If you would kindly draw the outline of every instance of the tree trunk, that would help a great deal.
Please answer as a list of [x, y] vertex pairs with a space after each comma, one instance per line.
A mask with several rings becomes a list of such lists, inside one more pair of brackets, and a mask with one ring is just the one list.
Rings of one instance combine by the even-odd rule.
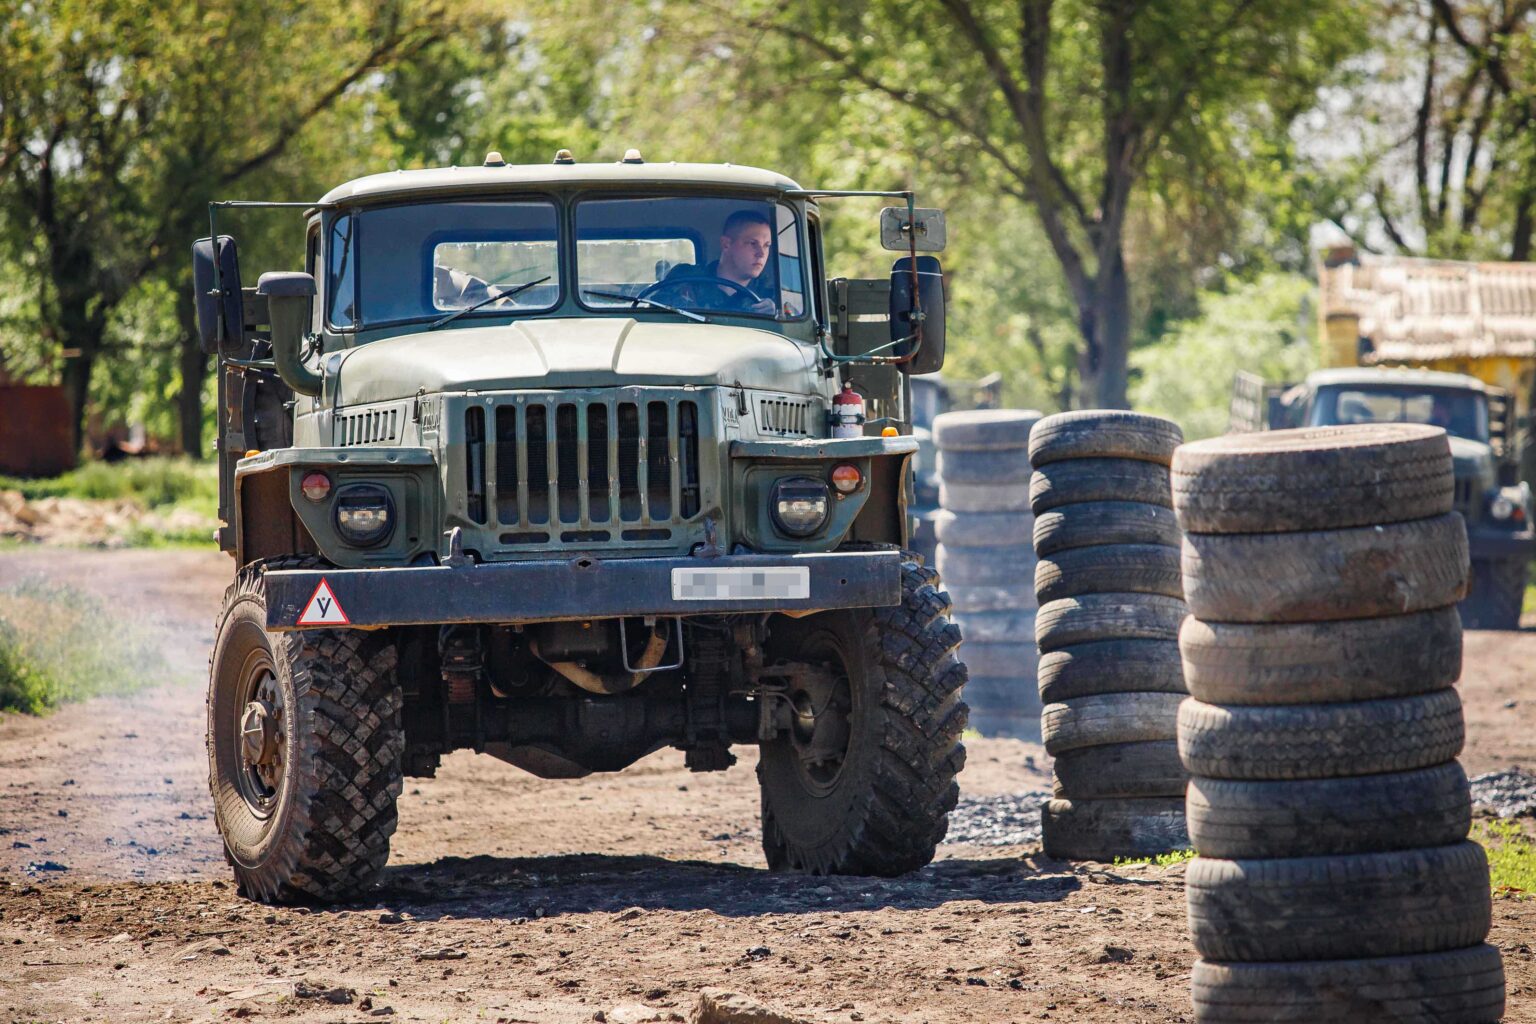
[[92, 341], [66, 335], [65, 346], [78, 350], [80, 354], [65, 360], [61, 376], [61, 381], [70, 408], [73, 451], [78, 455], [85, 444], [85, 419], [96, 352], [99, 348], [99, 338]]
[[182, 386], [177, 398], [180, 446], [184, 454], [194, 459], [203, 458], [203, 422], [204, 418], [203, 395], [210, 359], [202, 350], [200, 337], [197, 330], [192, 281], [188, 278], [177, 281], [174, 291], [180, 335], [179, 342], [179, 363]]
[[1097, 275], [1092, 293], [1092, 309], [1080, 311], [1080, 325], [1084, 334], [1084, 346], [1079, 358], [1080, 398], [1088, 408], [1128, 409], [1128, 359], [1131, 329], [1129, 282], [1122, 257], [1117, 251]]
[[1526, 190], [1519, 194], [1516, 203], [1516, 215], [1512, 235], [1510, 259], [1518, 262], [1530, 261], [1532, 253], [1533, 229], [1536, 225], [1533, 221], [1533, 207], [1536, 207], [1536, 190]]

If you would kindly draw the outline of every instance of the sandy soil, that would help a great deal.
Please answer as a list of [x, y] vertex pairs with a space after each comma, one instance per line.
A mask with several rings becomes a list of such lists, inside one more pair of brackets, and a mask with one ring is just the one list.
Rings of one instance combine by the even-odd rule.
[[[624, 773], [572, 782], [541, 781], [489, 758], [455, 753], [434, 780], [407, 780], [390, 868], [368, 902], [335, 909], [265, 908], [235, 895], [211, 822], [203, 747], [203, 678], [213, 614], [231, 568], [223, 556], [181, 551], [55, 551], [0, 554], [0, 585], [25, 572], [43, 572], [101, 593], [125, 614], [123, 628], [148, 630], [162, 645], [172, 669], [165, 685], [130, 698], [93, 700], [44, 718], [0, 717], [0, 1021], [199, 1021], [233, 1019], [539, 1022], [686, 1020], [702, 987], [723, 987], [809, 1021], [980, 1022], [1055, 1020], [1128, 1023], [1189, 1021], [1188, 974], [1193, 955], [1184, 932], [1182, 868], [1124, 868], [1046, 861], [1034, 845], [945, 844], [935, 865], [903, 880], [819, 879], [767, 874], [758, 845], [756, 788], [749, 756], [728, 773], [690, 775], [677, 754], [657, 754]], [[1463, 688], [1469, 726], [1468, 773], [1536, 763], [1536, 634], [1469, 634]], [[1012, 794], [1028, 805], [1049, 783], [1047, 758], [1033, 743], [974, 740], [961, 782], [969, 812]], [[1536, 924], [1536, 904], [1507, 897], [1496, 899], [1493, 940], [1505, 951], [1512, 1021], [1536, 1021], [1536, 957], [1527, 944]]]

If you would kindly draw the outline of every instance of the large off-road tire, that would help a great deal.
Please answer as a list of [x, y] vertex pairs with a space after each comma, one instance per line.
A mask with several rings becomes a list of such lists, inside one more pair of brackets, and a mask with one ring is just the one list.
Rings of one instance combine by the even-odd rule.
[[1034, 550], [1041, 558], [1072, 549], [1108, 545], [1156, 545], [1176, 547], [1180, 544], [1180, 532], [1173, 512], [1164, 506], [1132, 501], [1103, 501], [1065, 505], [1036, 516], [1032, 530]]
[[1111, 862], [1118, 857], [1147, 857], [1184, 849], [1189, 846], [1184, 814], [1184, 801], [1180, 796], [1136, 799], [1052, 799], [1042, 807], [1043, 852], [1049, 857]]
[[1453, 605], [1464, 596], [1468, 569], [1466, 526], [1459, 514], [1449, 513], [1435, 518], [1377, 526], [1281, 534], [1208, 535], [1185, 534], [1182, 559], [1185, 595], [1191, 613], [1203, 621], [1251, 623], [1310, 622], [1404, 614]]
[[1452, 762], [1421, 770], [1345, 778], [1301, 781], [1247, 781], [1194, 778], [1187, 793], [1188, 826], [1195, 848], [1204, 856], [1228, 859], [1323, 856], [1381, 852], [1452, 844], [1467, 838], [1471, 820], [1471, 802], [1466, 776], [1458, 763]]
[[1354, 856], [1225, 860], [1197, 857], [1187, 868], [1185, 886], [1191, 935], [1196, 951], [1206, 960], [1248, 962], [1337, 959], [1422, 954], [1464, 948], [1484, 941], [1491, 924], [1489, 869], [1483, 849], [1473, 841], [1438, 847]]
[[1459, 694], [1453, 689], [1405, 698], [1292, 706], [1218, 706], [1187, 699], [1178, 711], [1178, 741], [1183, 762], [1193, 775], [1219, 779], [1274, 780], [1335, 778], [1415, 770], [1452, 761], [1462, 749], [1465, 731]]
[[1354, 701], [1409, 696], [1450, 687], [1460, 675], [1462, 658], [1462, 628], [1454, 605], [1413, 614], [1313, 623], [1273, 624], [1227, 624], [1203, 622], [1191, 616], [1182, 625], [1179, 641], [1189, 693], [1206, 704], [1273, 705]]
[[902, 567], [902, 602], [894, 607], [827, 612], [801, 619], [783, 619], [771, 630], [769, 653], [797, 661], [827, 664], [841, 680], [819, 705], [818, 720], [839, 706], [846, 739], [839, 754], [818, 758], [807, 739], [792, 733], [763, 744], [758, 769], [765, 857], [770, 869], [813, 873], [897, 876], [930, 863], [959, 795], [955, 779], [966, 757], [960, 739], [967, 722], [967, 706], [960, 697], [967, 670], [956, 655], [961, 632], [949, 619], [950, 605], [933, 570], [906, 559]]
[[1037, 468], [1051, 463], [1078, 458], [1128, 458], [1168, 465], [1176, 448], [1183, 442], [1182, 431], [1173, 421], [1150, 415], [1116, 410], [1084, 410], [1054, 414], [1040, 421], [1030, 433], [1029, 450], [1032, 462]]
[[1034, 581], [1037, 600], [1042, 603], [1085, 594], [1115, 591], [1157, 594], [1183, 599], [1180, 548], [1158, 544], [1124, 544], [1110, 543], [1059, 552], [1039, 560], [1035, 566]]
[[1467, 629], [1490, 630], [1519, 630], [1529, 565], [1523, 558], [1506, 559], [1480, 559], [1472, 561], [1471, 582], [1467, 597], [1459, 606], [1462, 624]]
[[1214, 963], [1197, 959], [1191, 975], [1196, 1024], [1495, 1024], [1504, 1017], [1506, 984], [1500, 951], [1487, 943], [1448, 952], [1397, 957], [1282, 963]]
[[303, 630], [278, 634], [268, 632], [261, 576], [266, 570], [324, 567], [317, 559], [295, 556], [246, 566], [226, 592], [210, 662], [207, 744], [215, 819], [241, 892], [264, 902], [337, 901], [357, 896], [375, 880], [386, 863], [402, 782], [402, 693], [396, 678], [396, 649], [387, 631]]
[[1148, 639], [1088, 641], [1041, 655], [1037, 675], [1042, 701], [1049, 703], [1094, 695], [1126, 692], [1185, 693], [1182, 665], [1178, 646], [1170, 640]]
[[1037, 515], [1067, 504], [1104, 501], [1133, 501], [1172, 507], [1169, 474], [1166, 467], [1158, 463], [1129, 459], [1103, 458], [1086, 458], [1049, 463], [1036, 470], [1030, 480], [1031, 507]]
[[1184, 445], [1173, 458], [1172, 487], [1181, 526], [1190, 533], [1234, 534], [1325, 530], [1431, 518], [1452, 511], [1453, 463], [1446, 435], [1438, 428], [1414, 424], [1374, 424], [1366, 425], [1294, 429], [1217, 437]]

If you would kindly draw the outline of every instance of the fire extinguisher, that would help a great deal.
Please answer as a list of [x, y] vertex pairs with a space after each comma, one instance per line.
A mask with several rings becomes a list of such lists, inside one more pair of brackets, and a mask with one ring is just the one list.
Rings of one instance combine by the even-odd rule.
[[858, 438], [864, 435], [863, 427], [865, 420], [865, 405], [863, 397], [853, 389], [851, 382], [846, 382], [839, 393], [833, 398], [832, 413], [832, 437], [837, 438]]

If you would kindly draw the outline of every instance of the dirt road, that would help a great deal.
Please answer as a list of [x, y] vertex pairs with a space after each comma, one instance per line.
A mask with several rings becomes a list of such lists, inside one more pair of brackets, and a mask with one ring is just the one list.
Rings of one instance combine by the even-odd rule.
[[[164, 685], [131, 698], [94, 700], [41, 719], [0, 717], [0, 1021], [194, 1021], [234, 1019], [584, 1022], [686, 1019], [702, 987], [723, 987], [809, 1021], [1187, 1021], [1190, 950], [1184, 934], [1181, 868], [1118, 869], [1042, 860], [1030, 834], [1049, 767], [1039, 746], [1001, 739], [972, 741], [951, 839], [933, 866], [905, 880], [817, 879], [767, 874], [758, 845], [756, 787], [749, 756], [729, 773], [690, 775], [676, 754], [657, 754], [623, 774], [566, 782], [538, 780], [490, 758], [453, 754], [435, 780], [407, 780], [392, 858], [381, 887], [366, 904], [323, 910], [265, 908], [234, 895], [210, 819], [204, 754], [202, 678], [216, 604], [230, 568], [222, 556], [180, 551], [55, 551], [0, 554], [0, 583], [37, 571], [100, 593], [124, 618], [111, 628], [141, 629], [158, 639], [171, 667]], [[1468, 773], [1536, 763], [1536, 635], [1470, 634], [1463, 688], [1469, 725]], [[1513, 1021], [1536, 1021], [1536, 968], [1528, 942], [1536, 917], [1532, 903], [1497, 898], [1493, 940], [1505, 950]]]

